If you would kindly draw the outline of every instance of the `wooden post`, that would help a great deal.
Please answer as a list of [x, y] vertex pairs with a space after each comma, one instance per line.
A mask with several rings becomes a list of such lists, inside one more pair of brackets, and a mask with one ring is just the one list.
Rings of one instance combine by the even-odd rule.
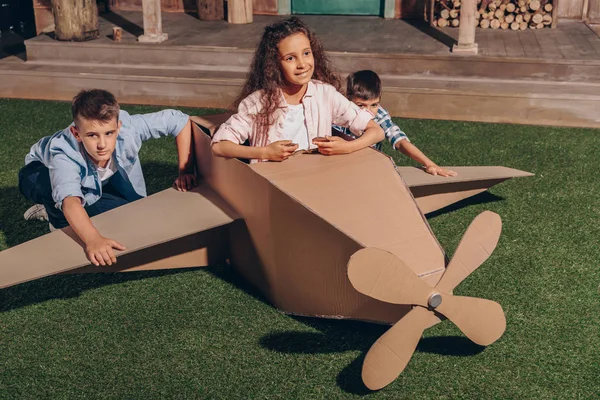
[[252, 0], [228, 0], [228, 22], [234, 24], [244, 24], [253, 22], [253, 5]]
[[168, 36], [167, 34], [162, 32], [161, 4], [160, 0], [142, 0], [143, 21], [144, 29], [144, 34], [138, 38], [138, 42], [151, 43], [159, 43], [167, 40]]
[[458, 43], [453, 46], [452, 52], [460, 54], [477, 54], [478, 50], [478, 46], [475, 42], [476, 16], [477, 7], [476, 0], [463, 0], [461, 4], [460, 20], [458, 36]]
[[197, 0], [198, 18], [201, 20], [224, 20], [224, 0]]
[[396, 1], [394, 0], [384, 0], [384, 13], [383, 17], [386, 19], [394, 19], [395, 17], [395, 11]]
[[83, 41], [98, 38], [99, 34], [98, 27], [98, 12], [96, 0], [80, 0], [75, 2], [71, 0], [52, 0], [52, 12], [54, 17], [55, 27], [55, 35], [58, 40], [69, 41]]

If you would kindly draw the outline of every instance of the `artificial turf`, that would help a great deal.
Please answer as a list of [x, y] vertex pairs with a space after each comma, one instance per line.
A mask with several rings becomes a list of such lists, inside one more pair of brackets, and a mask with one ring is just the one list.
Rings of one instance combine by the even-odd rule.
[[[600, 267], [600, 159], [600, 130], [421, 120], [397, 120], [415, 144], [440, 165], [503, 165], [536, 173], [535, 177], [510, 180], [476, 197], [428, 216], [430, 225], [450, 257], [468, 224], [478, 213], [491, 209], [503, 218], [503, 230], [499, 245], [488, 261], [459, 286], [454, 293], [494, 299], [504, 307], [508, 328], [500, 340], [486, 349], [471, 343], [448, 321], [427, 330], [406, 370], [395, 382], [379, 392], [370, 392], [361, 384], [360, 373], [363, 355], [386, 327], [363, 323], [291, 317], [277, 311], [225, 264], [206, 268], [141, 273], [54, 276], [0, 290], [0, 399], [83, 398], [269, 398], [298, 399], [330, 398], [483, 399], [600, 399]], [[0, 251], [48, 232], [45, 222], [24, 222], [22, 214], [30, 205], [17, 190], [17, 173], [30, 146], [40, 138], [63, 128], [71, 121], [68, 103], [0, 99]], [[176, 175], [176, 154], [174, 140], [167, 138], [145, 142], [140, 155], [149, 193], [169, 187]], [[124, 105], [130, 113], [150, 112], [158, 107]], [[385, 147], [400, 165], [413, 165], [407, 158]], [[183, 108], [184, 112], [199, 115], [212, 110]]]

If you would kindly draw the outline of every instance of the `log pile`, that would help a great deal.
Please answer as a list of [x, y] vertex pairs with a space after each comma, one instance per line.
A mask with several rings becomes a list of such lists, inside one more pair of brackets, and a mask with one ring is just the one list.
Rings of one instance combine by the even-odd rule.
[[[556, 12], [554, 3], [558, 0], [477, 0], [476, 25], [483, 29], [497, 29], [512, 30], [541, 29], [547, 27], [553, 27], [555, 24]], [[460, 14], [461, 0], [433, 0], [431, 25], [439, 27], [458, 27], [460, 23]]]

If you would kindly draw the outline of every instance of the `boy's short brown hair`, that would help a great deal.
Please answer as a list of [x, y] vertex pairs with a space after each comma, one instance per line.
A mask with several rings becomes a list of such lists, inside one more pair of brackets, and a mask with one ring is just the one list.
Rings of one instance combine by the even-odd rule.
[[100, 89], [91, 89], [87, 90], [82, 90], [73, 98], [72, 105], [72, 117], [77, 126], [77, 120], [83, 118], [87, 120], [92, 120], [106, 122], [113, 120], [114, 118], [118, 119], [120, 107], [115, 97], [108, 91]]
[[346, 96], [350, 99], [357, 98], [363, 100], [369, 100], [379, 98], [381, 97], [381, 81], [377, 73], [371, 70], [362, 70], [350, 74], [347, 78], [347, 87]]

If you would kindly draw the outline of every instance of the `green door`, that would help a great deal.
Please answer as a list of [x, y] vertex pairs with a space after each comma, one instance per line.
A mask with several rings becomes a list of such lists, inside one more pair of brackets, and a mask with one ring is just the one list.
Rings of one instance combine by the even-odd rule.
[[350, 15], [381, 15], [382, 2], [385, 0], [292, 0], [292, 14], [317, 14]]

